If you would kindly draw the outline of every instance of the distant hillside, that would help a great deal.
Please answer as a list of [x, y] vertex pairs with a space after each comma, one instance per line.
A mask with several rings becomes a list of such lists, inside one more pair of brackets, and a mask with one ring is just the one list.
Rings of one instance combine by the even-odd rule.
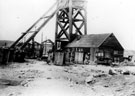
[[7, 46], [5, 47], [9, 47], [12, 43], [13, 44], [14, 41], [6, 40], [0, 40], [0, 47]]

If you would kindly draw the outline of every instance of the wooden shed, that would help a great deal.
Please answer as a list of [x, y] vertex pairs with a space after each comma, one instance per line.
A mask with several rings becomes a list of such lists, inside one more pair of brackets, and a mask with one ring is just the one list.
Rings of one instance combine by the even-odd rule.
[[43, 50], [43, 54], [41, 55], [45, 56], [48, 56], [48, 53], [51, 51], [53, 51], [54, 42], [52, 40], [48, 39], [46, 40], [43, 42], [42, 41]]
[[[76, 63], [89, 63], [90, 61], [100, 63], [106, 63], [104, 64], [115, 62], [120, 62], [122, 61], [124, 49], [117, 39], [114, 35], [113, 33], [109, 33], [105, 34], [93, 34], [80, 36], [76, 38], [73, 42], [69, 43], [66, 47], [66, 53], [71, 54], [74, 54], [74, 59], [71, 61], [74, 61]], [[68, 55], [70, 59], [72, 57], [69, 55]], [[68, 61], [67, 58], [66, 61]]]
[[50, 61], [53, 59], [53, 52], [54, 42], [52, 40], [48, 39], [42, 42], [43, 51], [42, 54], [42, 59], [48, 60], [47, 59]]

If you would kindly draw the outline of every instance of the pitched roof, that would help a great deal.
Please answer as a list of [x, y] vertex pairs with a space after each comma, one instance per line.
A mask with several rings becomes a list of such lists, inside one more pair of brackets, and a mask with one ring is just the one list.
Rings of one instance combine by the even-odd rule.
[[69, 43], [66, 47], [87, 47], [85, 48], [90, 47], [98, 47], [112, 34], [114, 33], [107, 33], [105, 34], [96, 34], [84, 35], [79, 38], [80, 39], [75, 39], [73, 42]]
[[54, 42], [50, 39], [48, 39], [42, 42], [43, 43], [47, 43], [54, 44]]

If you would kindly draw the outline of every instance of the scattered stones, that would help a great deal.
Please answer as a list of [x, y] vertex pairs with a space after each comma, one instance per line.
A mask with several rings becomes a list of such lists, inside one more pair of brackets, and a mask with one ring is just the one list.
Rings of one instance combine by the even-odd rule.
[[12, 86], [16, 86], [20, 84], [22, 82], [20, 81], [10, 80], [4, 79], [0, 79], [0, 83], [1, 85]]
[[86, 78], [85, 82], [88, 84], [94, 84], [95, 82], [95, 80], [93, 76], [90, 76]]
[[109, 71], [109, 75], [116, 75], [118, 74], [114, 71], [110, 69]]
[[68, 70], [64, 70], [64, 72], [68, 72]]
[[10, 96], [14, 96], [14, 94], [10, 93], [12, 94], [7, 95]]
[[130, 71], [126, 71], [122, 73], [124, 74], [122, 75], [130, 75]]
[[21, 86], [26, 87], [28, 87], [28, 81], [22, 81]]
[[107, 87], [106, 88], [110, 86], [106, 85], [103, 87]]
[[122, 70], [120, 69], [115, 69], [116, 72], [120, 74], [122, 74]]
[[22, 85], [22, 86], [27, 87], [29, 86], [27, 85], [29, 84], [25, 83], [23, 84]]
[[51, 77], [47, 77], [46, 79], [53, 79]]
[[106, 77], [108, 75], [106, 74], [97, 74], [93, 76], [96, 78], [101, 77]]
[[[60, 79], [61, 82], [63, 79], [63, 77], [65, 81], [68, 81], [68, 85], [65, 86], [73, 87], [70, 89], [74, 89], [82, 84], [83, 85], [88, 87], [91, 88], [95, 87], [95, 89], [91, 89], [96, 91], [97, 92], [102, 88], [107, 89], [107, 90], [113, 88], [115, 92], [123, 92], [123, 90], [127, 89], [126, 87], [134, 86], [134, 83], [133, 83], [130, 85], [131, 80], [129, 80], [130, 78], [130, 76], [123, 76], [126, 75], [131, 75], [129, 74], [135, 75], [135, 71], [134, 73], [129, 71], [124, 71], [120, 68], [114, 68], [108, 67], [104, 69], [104, 66], [102, 69], [102, 66], [98, 68], [98, 65], [96, 69], [93, 65], [92, 68], [83, 66], [77, 65], [73, 66], [66, 67], [66, 68], [62, 66], [62, 68], [59, 68], [55, 67], [55, 69], [49, 67], [48, 69], [44, 70], [36, 69], [35, 67], [33, 68], [24, 69], [20, 68], [19, 70], [13, 70], [15, 75], [14, 74], [14, 78], [16, 75], [17, 80], [21, 80], [23, 81], [20, 85], [24, 87], [29, 87], [34, 83], [30, 81], [32, 81], [37, 80], [34, 78], [40, 78], [38, 77], [43, 75], [45, 76], [44, 79], [52, 81], [56, 79]], [[9, 84], [11, 84], [14, 82], [6, 82], [7, 86], [13, 86]], [[9, 94], [8, 96], [19, 96], [15, 94], [17, 93], [13, 94]], [[121, 85], [123, 89], [120, 89]], [[126, 85], [125, 82], [128, 82]], [[42, 72], [43, 70], [43, 74], [41, 74]], [[125, 79], [123, 78], [128, 77]], [[83, 88], [83, 86], [80, 87]], [[131, 88], [134, 89], [134, 88], [135, 87]], [[12, 71], [11, 73], [13, 73]], [[27, 78], [27, 82], [26, 80]], [[98, 89], [99, 87], [100, 89]], [[132, 95], [134, 96], [134, 94]], [[19, 78], [21, 79], [18, 79]], [[64, 83], [65, 85], [65, 82]]]
[[70, 85], [70, 87], [73, 87], [73, 85]]
[[20, 76], [18, 76], [18, 78], [23, 78]]
[[15, 93], [11, 93], [7, 96], [18, 96], [22, 94], [19, 92]]
[[52, 69], [49, 69], [49, 71], [52, 71]]
[[19, 72], [24, 72], [22, 70]]
[[88, 77], [87, 77], [85, 81], [88, 82], [93, 80], [93, 76], [92, 75]]
[[87, 84], [92, 84], [96, 83], [96, 80], [92, 80], [92, 81], [87, 82]]
[[27, 78], [30, 78], [34, 79], [36, 77], [33, 76], [31, 76]]
[[79, 82], [76, 82], [74, 83], [79, 84]]
[[91, 75], [90, 74], [89, 72], [84, 72], [80, 74], [82, 75], [81, 76], [87, 77]]
[[135, 73], [133, 72], [130, 74], [135, 75]]

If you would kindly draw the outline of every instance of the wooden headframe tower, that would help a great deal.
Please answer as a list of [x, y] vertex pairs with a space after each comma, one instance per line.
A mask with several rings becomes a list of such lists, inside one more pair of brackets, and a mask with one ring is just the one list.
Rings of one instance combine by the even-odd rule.
[[86, 15], [87, 17], [86, 6], [86, 0], [58, 0], [58, 4], [57, 6], [59, 9], [56, 14], [56, 24], [55, 39], [56, 51], [59, 50], [63, 50], [64, 46], [65, 46], [69, 43], [73, 41], [77, 36], [82, 35], [86, 35], [87, 33], [87, 19]]

